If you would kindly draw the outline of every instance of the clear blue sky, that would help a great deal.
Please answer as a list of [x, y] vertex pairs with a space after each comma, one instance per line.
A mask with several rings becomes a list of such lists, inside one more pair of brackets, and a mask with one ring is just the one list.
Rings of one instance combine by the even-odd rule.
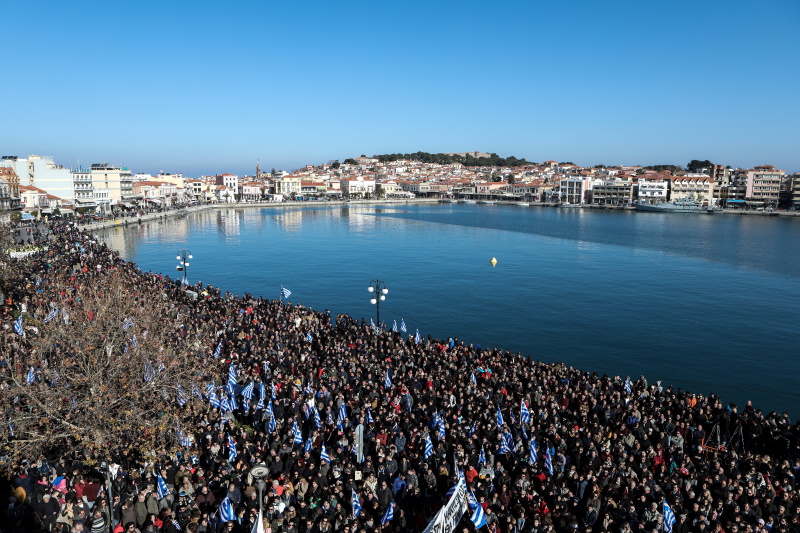
[[769, 163], [790, 171], [800, 171], [800, 38], [800, 1], [695, 1], [450, 2], [444, 1], [371, 2], [165, 1], [113, 2], [9, 2], [3, 16], [4, 81], [0, 87], [3, 127], [0, 131], [1, 155], [51, 154], [63, 165], [109, 161], [143, 172], [172, 171], [193, 175], [221, 172], [252, 173], [258, 158], [266, 170], [389, 152], [481, 150], [533, 160], [570, 160], [580, 164], [684, 164], [695, 158], [741, 167]]

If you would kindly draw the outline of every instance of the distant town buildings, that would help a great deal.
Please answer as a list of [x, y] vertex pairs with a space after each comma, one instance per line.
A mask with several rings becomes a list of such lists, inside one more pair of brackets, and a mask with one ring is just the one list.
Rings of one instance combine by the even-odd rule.
[[[800, 173], [791, 175], [766, 163], [744, 170], [717, 165], [689, 172], [670, 166], [648, 168], [639, 166], [587, 167], [552, 160], [515, 167], [473, 167], [460, 163], [438, 164], [406, 159], [382, 162], [382, 158], [362, 156], [341, 164], [308, 165], [292, 172], [281, 171], [263, 172], [258, 161], [252, 177], [225, 173], [189, 178], [180, 173], [160, 172], [156, 175], [132, 172], [129, 168], [109, 163], [95, 163], [88, 167], [65, 168], [49, 156], [5, 156], [0, 159], [0, 209], [34, 211], [45, 214], [59, 212], [114, 212], [207, 202], [226, 203], [338, 198], [403, 198], [424, 197], [566, 203], [575, 205], [628, 206], [638, 202], [655, 204], [676, 199], [690, 199], [705, 205], [792, 208], [800, 209]], [[481, 151], [449, 154], [477, 159], [494, 156]]]

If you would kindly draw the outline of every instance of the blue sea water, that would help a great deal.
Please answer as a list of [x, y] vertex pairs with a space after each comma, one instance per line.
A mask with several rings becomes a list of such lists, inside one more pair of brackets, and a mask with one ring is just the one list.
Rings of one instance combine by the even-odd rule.
[[292, 290], [291, 302], [369, 320], [376, 316], [367, 287], [372, 279], [383, 280], [390, 291], [381, 306], [381, 320], [389, 326], [403, 317], [411, 333], [441, 338], [452, 336], [477, 344], [507, 348], [546, 361], [562, 361], [584, 370], [649, 379], [702, 393], [718, 393], [725, 403], [752, 400], [757, 408], [800, 414], [798, 327], [800, 323], [800, 220], [768, 217], [645, 213], [508, 206], [447, 204], [398, 206], [234, 208], [210, 211], [103, 232], [100, 237], [144, 269], [177, 277], [175, 255], [184, 248], [194, 255], [188, 270], [190, 284], [200, 280], [240, 295], [246, 292], [277, 299], [281, 285]]

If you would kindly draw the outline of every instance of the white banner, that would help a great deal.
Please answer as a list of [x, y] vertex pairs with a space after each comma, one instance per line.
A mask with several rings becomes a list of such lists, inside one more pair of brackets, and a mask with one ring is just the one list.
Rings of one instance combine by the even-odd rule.
[[459, 481], [455, 487], [455, 490], [447, 504], [437, 513], [425, 529], [423, 533], [452, 533], [466, 510], [467, 506], [466, 497], [466, 484], [464, 476], [460, 476]]

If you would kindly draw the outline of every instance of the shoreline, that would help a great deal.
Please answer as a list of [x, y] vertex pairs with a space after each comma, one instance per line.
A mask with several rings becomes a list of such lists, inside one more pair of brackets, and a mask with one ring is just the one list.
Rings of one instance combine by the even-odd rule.
[[[144, 214], [140, 216], [133, 216], [119, 217], [113, 219], [84, 224], [79, 226], [88, 230], [98, 230], [130, 225], [146, 221], [159, 220], [192, 213], [217, 209], [301, 207], [322, 207], [381, 206], [393, 206], [427, 204], [442, 204], [441, 199], [435, 198], [419, 198], [406, 200], [358, 200], [349, 202], [339, 201], [314, 202], [310, 201], [236, 203], [228, 204], [213, 204], [173, 209], [162, 212]], [[730, 209], [719, 211], [719, 214], [745, 216], [772, 217], [800, 217], [800, 211], [765, 211]], [[583, 205], [574, 208], [592, 210], [623, 211], [636, 211], [634, 207]], [[535, 207], [544, 207], [559, 208], [558, 204], [546, 202], [529, 202], [526, 206]], [[494, 205], [517, 205], [519, 202], [498, 202]]]

